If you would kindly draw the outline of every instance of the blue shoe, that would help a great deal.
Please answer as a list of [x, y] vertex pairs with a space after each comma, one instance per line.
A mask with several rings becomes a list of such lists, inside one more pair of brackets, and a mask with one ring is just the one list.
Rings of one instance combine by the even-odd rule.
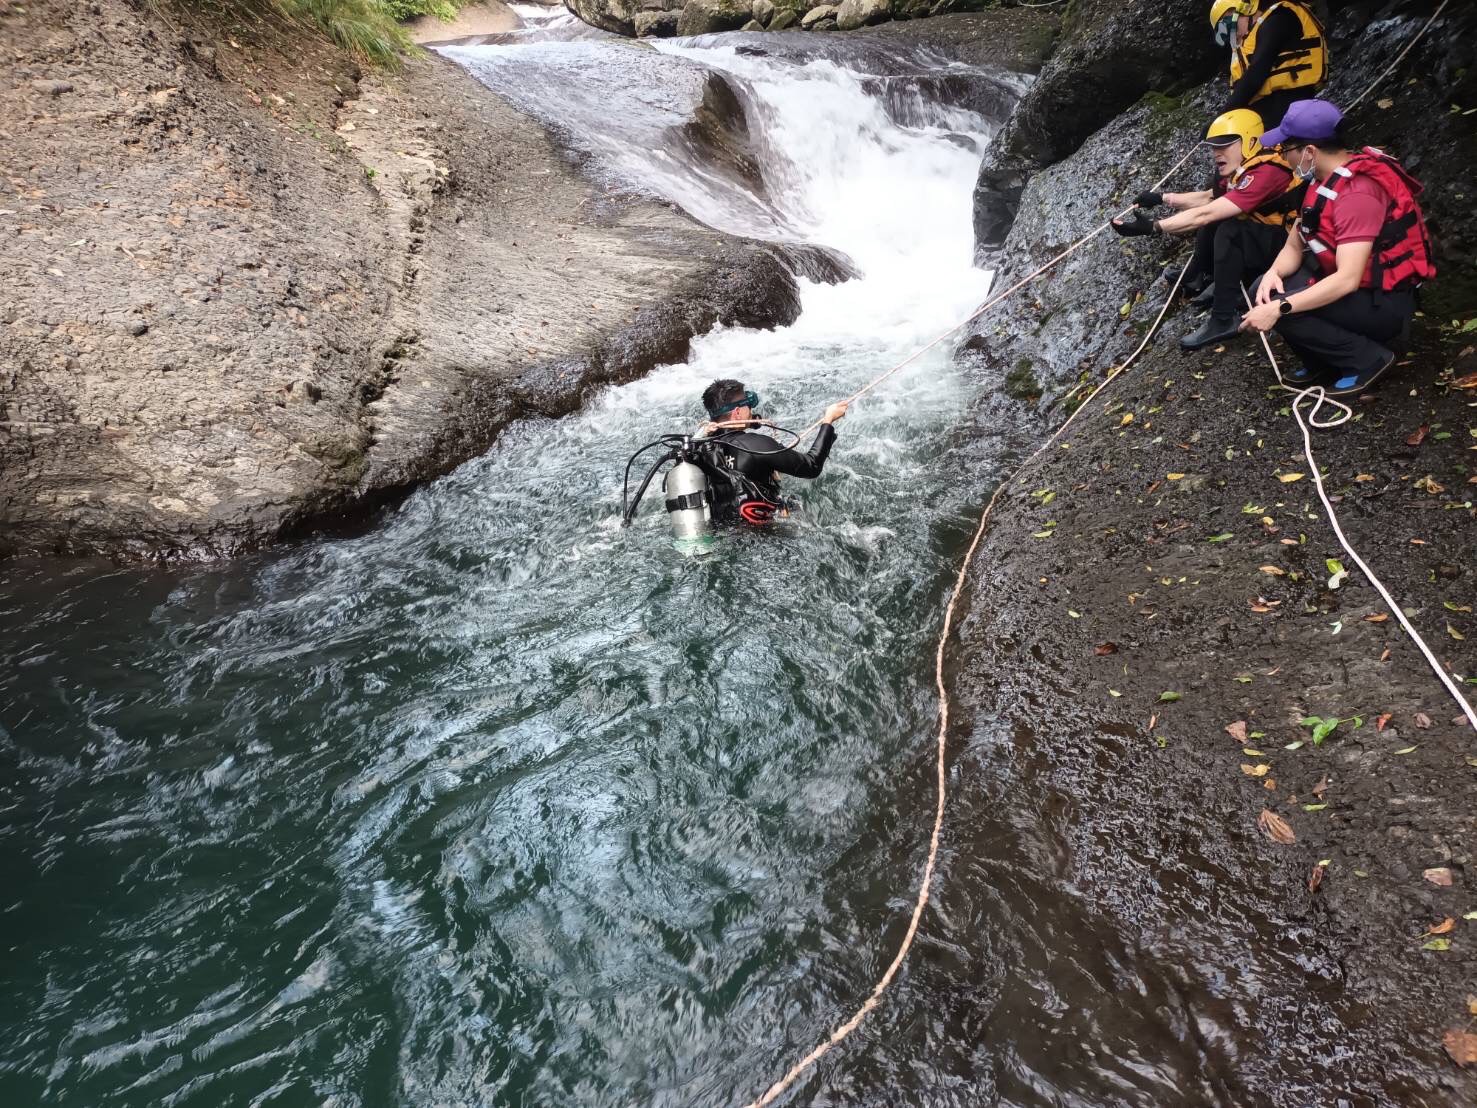
[[1329, 395], [1340, 395], [1358, 393], [1367, 389], [1386, 371], [1394, 364], [1395, 358], [1394, 354], [1387, 351], [1378, 364], [1372, 369], [1339, 376], [1326, 390]]

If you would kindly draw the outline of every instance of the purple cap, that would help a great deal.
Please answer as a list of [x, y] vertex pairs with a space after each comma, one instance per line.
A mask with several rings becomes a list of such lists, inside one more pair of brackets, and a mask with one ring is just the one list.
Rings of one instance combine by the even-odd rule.
[[1290, 137], [1317, 143], [1333, 139], [1343, 118], [1342, 112], [1329, 101], [1318, 99], [1306, 99], [1293, 102], [1288, 108], [1279, 126], [1264, 133], [1260, 139], [1262, 146], [1273, 147], [1286, 142]]

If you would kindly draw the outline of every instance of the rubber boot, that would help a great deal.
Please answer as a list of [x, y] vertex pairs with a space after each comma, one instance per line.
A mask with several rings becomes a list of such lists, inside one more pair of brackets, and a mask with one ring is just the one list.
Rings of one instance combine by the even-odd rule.
[[1240, 319], [1236, 314], [1222, 315], [1211, 314], [1198, 329], [1183, 336], [1180, 340], [1181, 347], [1186, 350], [1195, 350], [1205, 346], [1235, 337], [1239, 332]]

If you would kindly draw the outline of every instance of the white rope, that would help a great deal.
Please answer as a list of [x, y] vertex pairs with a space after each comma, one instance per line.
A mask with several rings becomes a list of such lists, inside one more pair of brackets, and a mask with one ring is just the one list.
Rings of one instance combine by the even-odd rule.
[[[1323, 387], [1317, 385], [1300, 390], [1286, 384], [1266, 333], [1258, 332], [1263, 348], [1281, 387], [1295, 395], [1291, 408], [1302, 435], [1304, 455], [1326, 515], [1341, 546], [1379, 593], [1396, 617], [1402, 627], [1424, 656], [1433, 671], [1459, 706], [1473, 727], [1477, 730], [1477, 712], [1428, 645], [1406, 616], [1403, 609], [1349, 541], [1342, 528], [1332, 503], [1327, 494], [1312, 446], [1310, 427], [1322, 429], [1342, 425], [1353, 416], [1348, 406], [1329, 399]], [[1316, 423], [1313, 418], [1323, 403], [1333, 404], [1344, 409], [1345, 414], [1330, 422]], [[1315, 400], [1305, 423], [1301, 404], [1309, 396]], [[1244, 285], [1243, 296], [1249, 308], [1253, 305]]]
[[1384, 70], [1380, 72], [1363, 92], [1343, 109], [1345, 115], [1349, 114], [1356, 107], [1399, 65], [1440, 16], [1450, 0], [1442, 0], [1427, 21], [1410, 41]]
[[[1004, 488], [1053, 444], [1097, 395], [1128, 369], [1146, 348], [1178, 292], [1190, 266], [1187, 261], [1173, 285], [1161, 309], [1140, 344], [1122, 364], [1114, 369], [1043, 443], [995, 490], [983, 513], [962, 562], [946, 610], [935, 656], [935, 682], [939, 700], [936, 746], [936, 804], [927, 857], [908, 927], [893, 959], [862, 1005], [846, 1020], [746, 1108], [764, 1108], [778, 1098], [811, 1066], [854, 1031], [877, 1005], [899, 971], [913, 943], [930, 896], [930, 886], [936, 868], [947, 796], [946, 757], [950, 702], [944, 672], [945, 649], [953, 627], [956, 609], [968, 578], [968, 572], [990, 516]], [[986, 308], [1000, 301], [1028, 281], [1034, 279], [1107, 226], [1106, 222], [1028, 277], [986, 304]], [[1180, 160], [1153, 188], [1158, 189], [1188, 158]], [[971, 319], [984, 313], [984, 307]]]

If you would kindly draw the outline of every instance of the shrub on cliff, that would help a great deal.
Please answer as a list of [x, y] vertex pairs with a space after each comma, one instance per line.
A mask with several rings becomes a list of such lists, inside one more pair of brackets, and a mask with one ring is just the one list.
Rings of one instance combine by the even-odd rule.
[[363, 61], [394, 67], [411, 45], [399, 22], [425, 14], [450, 21], [465, 0], [182, 0], [185, 6], [227, 16], [254, 19], [264, 17], [285, 17], [295, 23], [319, 29], [338, 46]]

